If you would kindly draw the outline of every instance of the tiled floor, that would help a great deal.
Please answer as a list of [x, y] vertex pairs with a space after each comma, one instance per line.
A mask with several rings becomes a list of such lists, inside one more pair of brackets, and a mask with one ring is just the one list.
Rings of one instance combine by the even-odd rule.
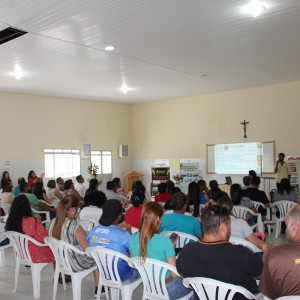
[[[0, 267], [0, 300], [26, 300], [33, 299], [32, 282], [30, 269], [23, 266], [21, 266], [18, 288], [15, 294], [12, 293], [14, 281], [14, 276], [15, 262], [12, 250], [11, 248], [5, 250], [6, 264], [4, 267]], [[41, 285], [41, 299], [44, 300], [52, 299], [53, 279], [53, 269], [52, 265], [48, 265], [42, 272]], [[93, 275], [90, 275], [84, 279], [82, 285], [82, 299], [94, 299], [94, 282]], [[72, 300], [72, 291], [71, 284], [67, 284], [67, 289], [63, 290], [62, 284], [58, 286], [57, 300]], [[267, 241], [272, 244], [275, 245], [286, 243], [285, 236], [282, 234], [275, 240], [275, 229], [271, 236], [267, 236]], [[140, 300], [142, 297], [142, 285], [133, 293], [133, 300]], [[103, 300], [105, 299], [105, 296], [101, 296]]]

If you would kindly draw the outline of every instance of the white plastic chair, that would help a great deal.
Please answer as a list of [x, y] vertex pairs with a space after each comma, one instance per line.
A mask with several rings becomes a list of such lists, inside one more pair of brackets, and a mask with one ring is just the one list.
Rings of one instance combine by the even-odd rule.
[[297, 205], [297, 203], [291, 201], [285, 200], [279, 200], [281, 201], [277, 201], [273, 204], [278, 212], [279, 212], [279, 219], [276, 215], [276, 229], [275, 238], [277, 239], [279, 235], [281, 228], [281, 223], [285, 221], [285, 217], [286, 217], [288, 211], [293, 207]]
[[233, 206], [232, 213], [235, 217], [239, 218], [244, 219], [246, 220], [247, 214], [250, 214], [257, 217], [257, 223], [251, 226], [250, 226], [253, 231], [257, 226], [257, 230], [261, 232], [264, 232], [264, 226], [261, 218], [261, 214], [259, 213], [255, 213], [250, 209], [246, 207], [242, 206], [235, 206], [237, 205]]
[[[8, 245], [2, 246], [0, 248], [0, 267], [5, 266], [5, 252], [4, 250], [13, 246], [12, 245], [10, 242]], [[5, 216], [1, 216], [0, 218], [0, 222], [2, 222], [7, 219], [7, 215]]]
[[255, 245], [250, 242], [246, 240], [231, 236], [229, 240], [230, 243], [237, 245], [243, 245], [243, 246], [248, 248], [250, 250], [255, 253], [260, 252], [262, 252], [262, 250], [261, 250], [255, 246]]
[[54, 275], [53, 296], [53, 300], [57, 299], [56, 298], [58, 281], [59, 277], [59, 273], [62, 273], [63, 286], [66, 290], [65, 278], [64, 274], [70, 275], [72, 280], [73, 300], [81, 300], [81, 285], [83, 278], [84, 278], [98, 268], [95, 266], [91, 267], [82, 271], [76, 272], [73, 271], [70, 262], [70, 257], [69, 257], [71, 250], [79, 254], [86, 256], [87, 254], [74, 247], [74, 246], [64, 241], [55, 239], [56, 238], [48, 237], [44, 239], [46, 243], [50, 247], [54, 255], [56, 263]]
[[208, 278], [202, 277], [195, 277], [193, 278], [187, 278], [183, 279], [183, 284], [187, 287], [191, 286], [196, 293], [200, 299], [231, 300], [236, 293], [239, 293], [243, 295], [248, 299], [261, 299], [264, 297], [262, 294], [256, 295], [253, 294], [249, 291], [243, 287], [231, 284], [226, 283], [216, 280]]
[[0, 203], [0, 206], [3, 210], [5, 214], [5, 215], [9, 215], [10, 210], [11, 206], [11, 204], [9, 203]]
[[113, 300], [119, 300], [119, 292], [121, 290], [122, 300], [131, 300], [133, 291], [142, 283], [141, 277], [130, 283], [123, 282], [121, 281], [118, 269], [118, 261], [122, 259], [128, 262], [130, 258], [119, 252], [109, 249], [102, 247], [90, 247], [85, 250], [93, 257], [97, 265], [99, 272], [99, 283], [98, 287], [97, 300], [101, 299], [100, 298], [102, 286], [106, 287], [105, 288], [106, 298], [109, 299], [108, 291], [108, 287], [110, 288], [112, 297]]
[[[271, 226], [270, 222], [271, 218], [271, 209], [270, 207], [266, 207], [263, 203], [254, 201], [252, 201], [253, 204], [257, 211], [258, 210], [260, 206], [261, 207], [267, 211], [266, 218], [270, 221], [266, 221], [262, 222], [267, 226], [268, 230], [268, 234], [271, 235]], [[272, 223], [275, 224], [275, 223], [276, 222]]]
[[[145, 263], [141, 257], [132, 257], [129, 261], [137, 268], [141, 276], [143, 283], [144, 288], [142, 300], [170, 300], [167, 290], [165, 281], [166, 277], [166, 272], [171, 271], [179, 276], [179, 275], [175, 267], [167, 263], [154, 259], [146, 258]], [[189, 294], [179, 299], [181, 300], [188, 300], [193, 294], [193, 290]]]
[[36, 210], [31, 207], [32, 212], [34, 212], [36, 214], [45, 214], [45, 220], [41, 222], [46, 225], [46, 226], [50, 224], [51, 219], [50, 218], [50, 212], [48, 211], [44, 211]]
[[13, 293], [15, 293], [17, 289], [20, 267], [21, 264], [26, 265], [30, 265], [31, 267], [32, 278], [33, 288], [33, 294], [35, 299], [40, 299], [40, 286], [41, 272], [44, 267], [48, 265], [48, 263], [33, 263], [32, 260], [29, 249], [29, 241], [38, 246], [43, 247], [47, 246], [38, 242], [34, 239], [27, 235], [16, 232], [11, 231], [7, 231], [6, 233], [14, 249], [16, 261], [15, 276], [15, 281]]
[[131, 227], [131, 230], [132, 234], [139, 232], [139, 228], [133, 227]]
[[198, 239], [196, 236], [181, 232], [175, 231], [164, 231], [160, 233], [160, 234], [167, 237], [170, 237], [172, 233], [176, 233], [179, 237], [177, 240], [175, 247], [176, 248], [182, 248], [187, 244], [192, 241], [198, 241]]

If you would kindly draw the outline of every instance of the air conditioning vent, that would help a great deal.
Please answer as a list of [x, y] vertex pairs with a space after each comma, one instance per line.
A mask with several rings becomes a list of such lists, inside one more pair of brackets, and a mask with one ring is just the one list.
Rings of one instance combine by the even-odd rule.
[[7, 42], [17, 38], [23, 35], [28, 33], [28, 32], [17, 29], [12, 27], [9, 27], [1, 31], [0, 32], [0, 44], [3, 44]]

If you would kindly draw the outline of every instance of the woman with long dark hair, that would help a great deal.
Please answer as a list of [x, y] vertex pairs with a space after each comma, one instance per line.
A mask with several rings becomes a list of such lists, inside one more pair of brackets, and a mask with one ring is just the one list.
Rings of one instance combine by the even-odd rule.
[[99, 181], [96, 179], [91, 179], [89, 182], [89, 186], [85, 193], [85, 195], [86, 195], [91, 192], [94, 191], [98, 190], [99, 185]]
[[[48, 237], [48, 233], [40, 221], [39, 217], [33, 217], [31, 208], [27, 197], [21, 194], [15, 198], [11, 206], [10, 213], [6, 222], [6, 231], [14, 231], [25, 234], [35, 239], [40, 243], [44, 244], [44, 238]], [[48, 247], [42, 247], [29, 243], [29, 249], [32, 259], [33, 263], [48, 263], [54, 261], [54, 257], [50, 248]]]
[[142, 213], [143, 205], [145, 201], [145, 188], [142, 184], [134, 190], [130, 201], [132, 205], [127, 211], [125, 215], [125, 222], [131, 226], [137, 228], [139, 228], [141, 215]]
[[[147, 258], [151, 258], [166, 262], [176, 267], [176, 260], [174, 246], [169, 238], [158, 234], [157, 232], [161, 222], [161, 218], [164, 211], [161, 205], [155, 202], [147, 202], [144, 206], [142, 213], [139, 232], [132, 235], [129, 248], [132, 256], [140, 256], [144, 262]], [[182, 279], [174, 274], [167, 272], [166, 275], [166, 286], [170, 299], [176, 299], [181, 298], [191, 292], [191, 290], [184, 287], [182, 283]], [[189, 299], [193, 299], [192, 295]]]
[[1, 183], [1, 187], [3, 190], [3, 184], [5, 181], [9, 182], [9, 183], [12, 189], [13, 185], [12, 187], [12, 181], [10, 177], [10, 175], [8, 171], [4, 171], [2, 175]]
[[47, 196], [46, 192], [44, 188], [43, 181], [40, 179], [38, 179], [35, 183], [32, 189], [32, 193], [40, 200], [44, 200], [45, 201], [50, 205], [52, 205], [52, 203], [48, 196]]

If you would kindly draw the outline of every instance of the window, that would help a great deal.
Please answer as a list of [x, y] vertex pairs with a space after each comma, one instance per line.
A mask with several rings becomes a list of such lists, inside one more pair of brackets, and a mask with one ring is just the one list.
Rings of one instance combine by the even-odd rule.
[[80, 174], [80, 150], [56, 149], [44, 149], [45, 163], [45, 178], [55, 178], [59, 177], [68, 178], [74, 177]]
[[112, 172], [112, 152], [110, 151], [91, 151], [91, 163], [94, 165], [98, 165], [99, 167], [99, 174], [111, 174]]

